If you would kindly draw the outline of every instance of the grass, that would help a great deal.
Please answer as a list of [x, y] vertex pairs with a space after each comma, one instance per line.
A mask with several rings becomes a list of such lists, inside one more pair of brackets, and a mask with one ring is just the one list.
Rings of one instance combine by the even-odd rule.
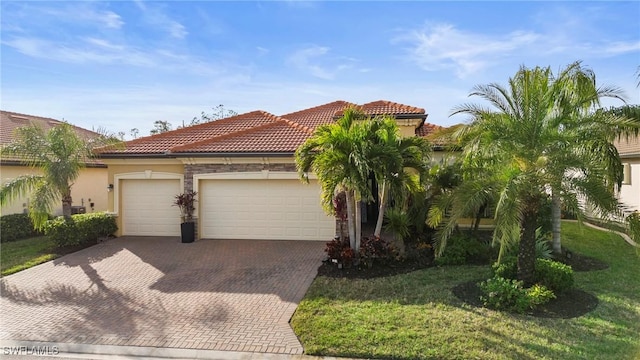
[[56, 252], [56, 247], [54, 242], [43, 236], [39, 236], [10, 242], [1, 243], [0, 262], [1, 275], [6, 276], [37, 265], [54, 259], [60, 256]]
[[640, 255], [617, 235], [592, 229], [575, 223], [563, 222], [563, 245], [575, 252], [598, 258], [611, 266], [606, 270], [576, 273], [576, 286], [597, 296], [600, 302], [595, 310], [581, 317], [570, 319], [551, 319], [512, 314], [468, 306], [454, 296], [449, 289], [460, 283], [489, 276], [488, 266], [451, 266], [426, 269], [403, 275], [367, 280], [352, 280], [317, 277], [290, 322], [308, 354], [368, 358], [405, 359], [640, 359]]

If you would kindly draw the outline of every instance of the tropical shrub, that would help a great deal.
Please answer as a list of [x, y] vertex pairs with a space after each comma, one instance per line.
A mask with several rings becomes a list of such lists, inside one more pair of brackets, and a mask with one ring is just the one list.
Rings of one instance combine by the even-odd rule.
[[629, 230], [629, 234], [633, 240], [639, 243], [640, 243], [640, 212], [636, 211], [626, 217], [626, 219]]
[[395, 259], [397, 255], [397, 253], [394, 247], [386, 241], [376, 236], [369, 237], [362, 238], [360, 249], [360, 266], [367, 267], [371, 267], [375, 262], [382, 263], [389, 262]]
[[480, 283], [479, 286], [482, 292], [481, 299], [484, 306], [493, 309], [510, 311], [522, 313], [528, 310], [544, 304], [555, 298], [555, 294], [549, 289], [542, 285], [536, 284], [529, 288], [523, 288], [522, 281], [496, 276]]
[[350, 247], [349, 243], [336, 238], [336, 239], [326, 243], [325, 251], [327, 254], [330, 261], [334, 263], [340, 264], [345, 267], [348, 267], [352, 265], [355, 259], [355, 251]]
[[483, 294], [480, 299], [485, 307], [498, 310], [504, 310], [522, 313], [529, 309], [531, 304], [527, 295], [527, 291], [522, 286], [522, 282], [512, 279], [507, 279], [500, 277], [494, 277], [478, 284]]
[[477, 262], [480, 260], [487, 260], [493, 256], [490, 245], [482, 240], [465, 233], [461, 233], [452, 236], [448, 241], [444, 253], [435, 259], [436, 265], [459, 265], [474, 261]]
[[535, 267], [534, 275], [536, 282], [547, 287], [556, 293], [564, 291], [572, 287], [574, 283], [573, 271], [571, 266], [555, 261], [544, 259], [537, 259]]
[[0, 242], [9, 242], [42, 234], [34, 228], [33, 223], [28, 214], [12, 214], [8, 215], [0, 216]]
[[[556, 261], [545, 259], [537, 259], [534, 272], [534, 281], [538, 284], [543, 285], [556, 293], [564, 291], [572, 287], [574, 282], [573, 271], [571, 266]], [[494, 263], [492, 267], [493, 273], [495, 277], [500, 277], [508, 279], [516, 279], [517, 275], [517, 259], [514, 257], [510, 257], [498, 263]]]
[[88, 214], [79, 214], [68, 217], [61, 216], [46, 222], [44, 230], [45, 234], [59, 247], [71, 246], [96, 243], [99, 238], [111, 235], [117, 231], [117, 227], [115, 218], [104, 213], [92, 213]]

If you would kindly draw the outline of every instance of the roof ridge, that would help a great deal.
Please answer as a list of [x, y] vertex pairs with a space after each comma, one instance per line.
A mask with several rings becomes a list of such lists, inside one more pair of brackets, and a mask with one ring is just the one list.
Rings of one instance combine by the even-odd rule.
[[191, 130], [197, 128], [209, 126], [214, 123], [218, 124], [225, 123], [232, 121], [237, 121], [237, 118], [246, 116], [252, 114], [256, 113], [260, 113], [269, 117], [268, 115], [275, 116], [274, 115], [262, 110], [256, 110], [240, 114], [229, 117], [219, 119], [198, 124], [183, 127], [156, 134], [140, 137], [126, 142], [134, 145], [140, 142], [148, 140], [148, 138], [155, 137], [155, 139], [160, 139], [164, 138], [169, 137], [177, 133], [186, 131], [187, 129]]
[[392, 101], [380, 99], [380, 100], [373, 101], [363, 104], [362, 107], [364, 107], [368, 105], [372, 105], [377, 103], [381, 103], [386, 105], [390, 105], [400, 107], [412, 109], [418, 112], [426, 113], [425, 112], [427, 111], [423, 108], [420, 108], [410, 105], [399, 103]]
[[284, 118], [280, 118], [284, 121], [290, 126], [294, 128], [305, 132], [311, 135], [313, 135], [313, 130], [312, 130], [307, 126], [303, 125], [291, 120]]
[[285, 114], [281, 115], [283, 118], [288, 115], [292, 115], [304, 112], [315, 110], [319, 108], [325, 107], [336, 103], [341, 103], [347, 105], [355, 105], [355, 104], [342, 100], [336, 100], [331, 102], [305, 109], [300, 110]]
[[71, 123], [66, 120], [60, 120], [48, 117], [45, 117], [37, 115], [33, 115], [3, 110], [0, 110], [0, 113], [5, 113], [9, 117], [17, 117], [22, 119], [27, 120], [31, 123], [35, 120], [51, 122], [55, 122], [56, 125], [67, 124], [71, 126], [76, 129], [87, 132], [91, 133], [94, 135], [102, 135], [94, 130], [85, 129], [87, 128], [80, 127]]
[[274, 126], [283, 121], [284, 119], [276, 115], [260, 110], [250, 112], [252, 113], [259, 112], [268, 118], [274, 121], [260, 125], [237, 131], [226, 133], [221, 135], [215, 136], [202, 140], [185, 144], [175, 146], [169, 149], [168, 152], [179, 152], [181, 148], [185, 148], [202, 145], [212, 141], [218, 141], [224, 139], [233, 137], [239, 135], [243, 135], [255, 131], [263, 129]]

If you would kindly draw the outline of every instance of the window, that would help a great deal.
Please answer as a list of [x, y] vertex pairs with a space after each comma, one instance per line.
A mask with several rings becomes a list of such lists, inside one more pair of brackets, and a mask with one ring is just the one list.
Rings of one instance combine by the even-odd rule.
[[623, 163], [623, 180], [622, 184], [625, 185], [631, 185], [631, 167], [630, 163]]

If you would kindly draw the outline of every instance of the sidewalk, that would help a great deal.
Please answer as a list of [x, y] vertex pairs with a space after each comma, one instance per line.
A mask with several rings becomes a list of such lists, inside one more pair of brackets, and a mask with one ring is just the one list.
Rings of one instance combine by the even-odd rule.
[[0, 357], [7, 359], [25, 360], [45, 358], [60, 360], [71, 360], [80, 359], [103, 360], [126, 359], [153, 360], [184, 359], [223, 360], [358, 360], [354, 359], [332, 357], [323, 357], [303, 355], [293, 355], [266, 353], [242, 352], [188, 349], [126, 346], [56, 343], [27, 341], [0, 340]]

